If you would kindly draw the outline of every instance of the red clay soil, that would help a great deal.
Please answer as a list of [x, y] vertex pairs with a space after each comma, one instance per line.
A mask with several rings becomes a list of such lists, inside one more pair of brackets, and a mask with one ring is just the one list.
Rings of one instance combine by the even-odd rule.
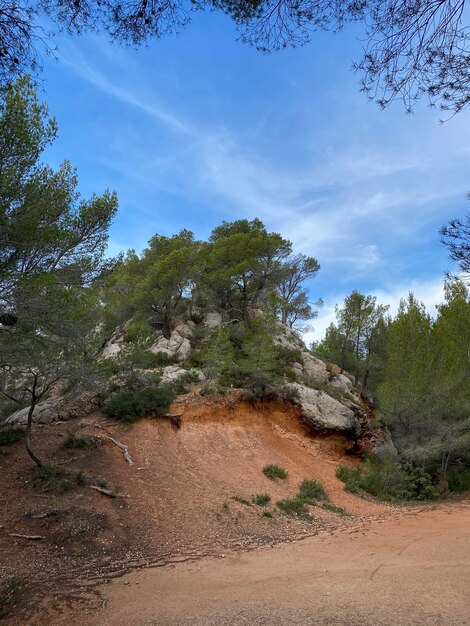
[[100, 588], [101, 608], [91, 613], [69, 611], [56, 623], [80, 626], [179, 625], [217, 626], [247, 624], [254, 625], [311, 625], [374, 626], [433, 625], [462, 626], [470, 622], [470, 501], [443, 505], [420, 512], [412, 517], [391, 518], [381, 524], [374, 522], [360, 530], [343, 531], [310, 537], [300, 542], [280, 544], [272, 549], [263, 548], [249, 553], [230, 553], [223, 558], [205, 558], [193, 563], [181, 563], [173, 567], [148, 569], [135, 572]]
[[[137, 568], [160, 565], [296, 540], [321, 533], [361, 528], [374, 520], [397, 519], [417, 511], [416, 507], [396, 507], [347, 493], [334, 474], [338, 463], [358, 463], [346, 453], [352, 443], [343, 437], [314, 434], [303, 423], [295, 406], [278, 403], [248, 404], [234, 393], [221, 399], [201, 398], [195, 395], [182, 397], [171, 412], [182, 413], [182, 427], [176, 431], [168, 421], [145, 419], [129, 426], [118, 424], [106, 426], [112, 437], [128, 446], [133, 465], [126, 463], [121, 450], [108, 439], [102, 441], [103, 445], [84, 450], [63, 451], [58, 448], [68, 430], [102, 437], [108, 434], [95, 426], [108, 424], [100, 414], [90, 415], [74, 422], [35, 427], [34, 439], [37, 452], [50, 462], [58, 463], [74, 459], [62, 467], [105, 480], [108, 487], [130, 497], [112, 499], [88, 488], [78, 488], [59, 496], [31, 489], [32, 467], [20, 444], [0, 450], [0, 471], [3, 479], [0, 488], [0, 584], [12, 576], [21, 576], [25, 581], [16, 606], [10, 606], [4, 621], [13, 624], [63, 623], [61, 616], [72, 605], [75, 611], [100, 609], [102, 600], [95, 590], [97, 583], [117, 577]], [[350, 516], [342, 516], [318, 506], [310, 508], [310, 519], [306, 521], [286, 517], [274, 506], [277, 500], [294, 496], [303, 478], [313, 478], [322, 482], [332, 503], [346, 509]], [[271, 481], [262, 474], [262, 467], [269, 463], [277, 463], [289, 472], [287, 480]], [[252, 495], [269, 493], [271, 517], [266, 516], [262, 507], [233, 501], [234, 495], [251, 502]], [[45, 536], [38, 541], [10, 537], [14, 533]], [[130, 621], [118, 623], [148, 623]]]

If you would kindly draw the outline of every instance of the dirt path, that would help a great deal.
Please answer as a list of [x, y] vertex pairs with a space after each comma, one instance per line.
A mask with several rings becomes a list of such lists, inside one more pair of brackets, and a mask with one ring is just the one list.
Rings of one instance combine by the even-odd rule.
[[283, 544], [253, 552], [228, 554], [223, 558], [211, 558], [172, 567], [141, 570], [102, 587], [103, 609], [100, 613], [64, 615], [59, 624], [113, 626], [176, 625], [189, 624], [221, 626], [226, 624], [327, 625], [359, 626], [372, 625], [470, 625], [470, 501], [466, 500], [428, 508], [418, 513], [371, 524], [359, 530], [319, 535], [299, 542]]

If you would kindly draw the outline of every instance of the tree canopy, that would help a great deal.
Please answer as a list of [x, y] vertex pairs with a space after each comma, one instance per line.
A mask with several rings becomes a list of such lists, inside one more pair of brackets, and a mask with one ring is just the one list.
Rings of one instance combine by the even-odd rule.
[[[159, 0], [136, 0], [129, 2], [114, 0], [0, 0], [0, 81], [7, 81], [22, 73], [40, 69], [43, 50], [53, 52], [55, 33], [62, 31], [72, 33], [97, 32], [106, 34], [111, 41], [138, 47], [152, 39], [180, 32], [190, 21], [192, 12], [203, 10], [219, 10], [229, 15], [237, 25], [241, 40], [265, 52], [304, 45], [309, 42], [315, 30], [339, 30], [349, 22], [361, 22], [365, 44], [363, 57], [355, 61], [355, 67], [362, 76], [362, 89], [383, 107], [400, 97], [409, 111], [420, 96], [426, 95], [432, 104], [438, 104], [444, 109], [457, 113], [470, 103], [469, 77], [470, 61], [468, 28], [465, 23], [465, 0], [358, 0], [294, 0], [177, 0], [170, 2]], [[52, 23], [51, 31], [45, 30], [44, 22]]]
[[89, 284], [104, 268], [103, 256], [107, 242], [109, 225], [117, 209], [117, 197], [109, 191], [85, 201], [78, 193], [76, 173], [66, 160], [56, 171], [40, 161], [41, 154], [56, 135], [56, 122], [48, 116], [47, 107], [38, 101], [35, 87], [26, 76], [0, 91], [0, 395], [21, 406], [25, 403], [30, 406], [25, 441], [29, 452], [36, 463], [42, 464], [32, 451], [29, 439], [34, 407], [61, 380], [76, 381], [85, 373], [89, 360], [94, 328], [98, 321], [98, 302]]

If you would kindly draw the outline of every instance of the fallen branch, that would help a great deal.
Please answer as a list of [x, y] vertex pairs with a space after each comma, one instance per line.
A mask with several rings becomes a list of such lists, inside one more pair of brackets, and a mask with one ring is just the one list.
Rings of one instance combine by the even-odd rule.
[[69, 463], [77, 459], [79, 457], [72, 457], [68, 459], [68, 460], [60, 462], [55, 463], [55, 465], [64, 465]]
[[109, 489], [104, 488], [94, 485], [89, 485], [89, 488], [97, 491], [111, 498], [128, 498], [129, 496], [124, 494], [120, 494], [113, 491]]
[[128, 448], [126, 445], [111, 437], [107, 428], [97, 424], [95, 424], [95, 427], [100, 429], [108, 433], [108, 436], [102, 438], [107, 439], [111, 441], [118, 447], [123, 451], [124, 458], [131, 467], [134, 463], [130, 457]]
[[17, 533], [10, 533], [9, 536], [18, 538], [22, 538], [30, 540], [43, 540], [47, 538], [45, 536], [37, 535], [29, 535]]

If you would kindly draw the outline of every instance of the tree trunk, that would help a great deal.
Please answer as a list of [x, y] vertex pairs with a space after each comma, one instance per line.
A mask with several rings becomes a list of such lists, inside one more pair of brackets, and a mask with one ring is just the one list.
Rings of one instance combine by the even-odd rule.
[[30, 436], [32, 428], [34, 410], [38, 399], [35, 394], [37, 382], [35, 379], [33, 386], [33, 391], [30, 409], [29, 409], [28, 413], [28, 417], [26, 429], [24, 435], [24, 441], [26, 450], [31, 458], [36, 464], [39, 468], [43, 467], [44, 463], [40, 458], [36, 456], [32, 449]]

